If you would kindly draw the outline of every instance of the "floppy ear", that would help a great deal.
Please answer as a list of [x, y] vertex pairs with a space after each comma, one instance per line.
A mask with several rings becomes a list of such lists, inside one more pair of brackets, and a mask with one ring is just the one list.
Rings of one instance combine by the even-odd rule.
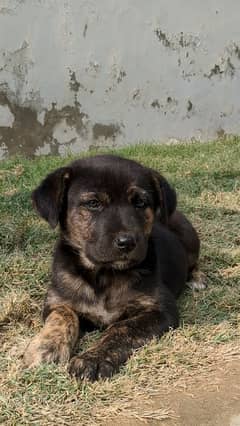
[[67, 167], [63, 167], [56, 170], [48, 175], [34, 191], [33, 190], [32, 197], [33, 205], [40, 215], [42, 217], [49, 223], [52, 228], [56, 227], [59, 220], [60, 215], [65, 192], [69, 181], [71, 169]]
[[156, 203], [157, 207], [160, 211], [160, 219], [162, 223], [167, 224], [168, 220], [172, 213], [176, 210], [177, 202], [177, 198], [175, 190], [173, 189], [165, 178], [158, 173], [154, 171], [153, 174], [153, 179], [155, 187], [156, 193]]

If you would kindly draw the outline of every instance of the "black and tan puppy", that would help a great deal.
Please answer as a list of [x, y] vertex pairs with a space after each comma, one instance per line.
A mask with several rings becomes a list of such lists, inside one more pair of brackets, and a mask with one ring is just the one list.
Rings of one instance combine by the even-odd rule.
[[[52, 281], [47, 293], [43, 313], [45, 324], [41, 331], [30, 343], [25, 352], [24, 361], [27, 366], [34, 366], [42, 362], [70, 362], [70, 373], [78, 377], [94, 380], [111, 376], [126, 361], [133, 351], [155, 336], [160, 336], [169, 329], [177, 327], [179, 322], [176, 298], [181, 292], [189, 276], [196, 268], [199, 252], [199, 240], [195, 230], [183, 215], [176, 211], [176, 193], [164, 178], [156, 172], [132, 161], [114, 156], [107, 155], [81, 159], [48, 175], [32, 195], [34, 205], [39, 213], [53, 228], [60, 223], [60, 236], [55, 250], [52, 269]], [[71, 358], [85, 319], [95, 326], [105, 329], [100, 340], [86, 352]]]

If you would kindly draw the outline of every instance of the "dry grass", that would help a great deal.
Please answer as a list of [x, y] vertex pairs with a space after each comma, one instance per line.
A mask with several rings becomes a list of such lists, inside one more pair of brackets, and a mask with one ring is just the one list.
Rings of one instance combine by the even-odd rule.
[[[91, 384], [85, 382], [78, 384], [69, 377], [65, 369], [54, 365], [42, 366], [34, 371], [22, 370], [21, 357], [29, 338], [40, 328], [40, 316], [42, 301], [49, 278], [49, 269], [52, 249], [56, 236], [32, 211], [29, 199], [30, 191], [49, 170], [66, 163], [67, 159], [53, 158], [42, 158], [34, 160], [15, 159], [1, 163], [0, 178], [0, 209], [1, 217], [0, 240], [0, 269], [1, 277], [0, 300], [0, 337], [1, 343], [0, 366], [0, 423], [7, 425], [99, 425], [119, 415], [127, 419], [162, 420], [175, 417], [171, 409], [160, 402], [156, 410], [150, 408], [149, 403], [160, 391], [168, 394], [173, 388], [184, 389], [199, 376], [207, 378], [211, 370], [218, 364], [240, 358], [239, 296], [240, 254], [239, 228], [240, 184], [239, 178], [240, 162], [240, 144], [238, 138], [201, 145], [197, 144], [164, 147], [158, 146], [141, 146], [125, 149], [121, 153], [162, 171], [175, 185], [179, 193], [179, 205], [189, 215], [199, 231], [202, 239], [202, 269], [207, 273], [209, 288], [201, 293], [193, 293], [188, 289], [179, 301], [182, 323], [179, 329], [166, 335], [159, 341], [155, 340], [134, 354], [122, 371], [110, 381]], [[91, 333], [84, 338], [79, 350], [83, 350], [99, 337], [100, 333]]]

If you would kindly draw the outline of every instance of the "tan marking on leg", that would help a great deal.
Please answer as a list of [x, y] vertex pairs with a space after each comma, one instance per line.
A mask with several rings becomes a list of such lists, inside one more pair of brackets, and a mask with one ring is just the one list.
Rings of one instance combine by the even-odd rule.
[[64, 364], [69, 360], [77, 340], [79, 333], [79, 322], [78, 317], [75, 312], [65, 305], [56, 305], [47, 318], [44, 326], [40, 332], [32, 339], [25, 352], [23, 359], [24, 365], [31, 368], [36, 366], [44, 362], [47, 363], [55, 362]]

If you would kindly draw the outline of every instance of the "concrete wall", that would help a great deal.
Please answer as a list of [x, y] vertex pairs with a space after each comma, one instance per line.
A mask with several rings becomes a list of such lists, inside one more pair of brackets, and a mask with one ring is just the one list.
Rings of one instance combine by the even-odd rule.
[[32, 155], [55, 153], [78, 152], [92, 147], [121, 145], [143, 141], [168, 141], [194, 138], [204, 140], [228, 133], [240, 134], [240, 2], [236, 0], [183, 0], [0, 0], [0, 158], [17, 152]]

